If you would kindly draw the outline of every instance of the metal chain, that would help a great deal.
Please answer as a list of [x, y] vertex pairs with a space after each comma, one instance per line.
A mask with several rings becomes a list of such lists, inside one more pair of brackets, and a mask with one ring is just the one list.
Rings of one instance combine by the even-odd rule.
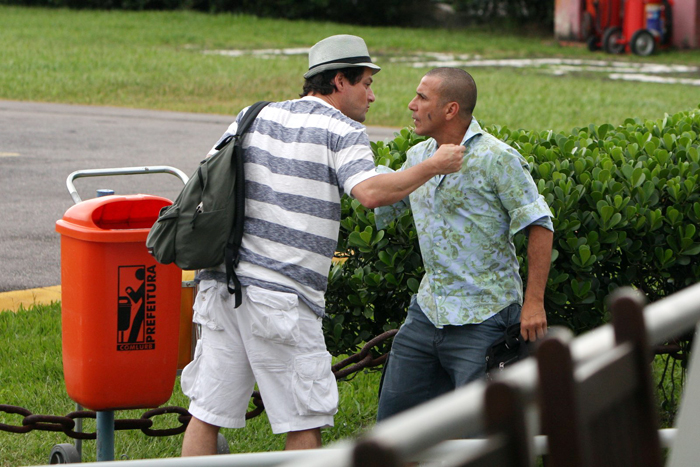
[[332, 370], [337, 379], [342, 379], [350, 374], [361, 370], [365, 368], [371, 368], [383, 364], [387, 357], [386, 353], [374, 359], [371, 354], [371, 349], [388, 339], [393, 337], [398, 331], [397, 329], [392, 329], [374, 338], [365, 344], [359, 353], [353, 355], [339, 362], [332, 366]]
[[[62, 432], [71, 438], [85, 440], [93, 440], [97, 437], [95, 432], [90, 433], [74, 431], [76, 419], [83, 418], [96, 419], [96, 412], [85, 410], [71, 412], [65, 416], [41, 415], [36, 415], [27, 409], [22, 407], [0, 404], [0, 412], [21, 415], [23, 419], [20, 425], [12, 425], [0, 423], [0, 431], [15, 433], [27, 433], [34, 430], [45, 431]], [[115, 419], [115, 430], [126, 430], [139, 429], [147, 436], [158, 437], [176, 435], [184, 432], [191, 418], [191, 414], [185, 408], [174, 406], [153, 409], [146, 412], [138, 419]], [[393, 337], [399, 330], [394, 329], [381, 334], [370, 341], [357, 353], [333, 365], [332, 370], [337, 380], [364, 369], [375, 367], [384, 363], [387, 357], [386, 353], [374, 359], [371, 353], [372, 348]], [[181, 424], [177, 427], [166, 429], [152, 429], [154, 417], [168, 414], [178, 414], [177, 420]], [[255, 408], [246, 414], [245, 418], [250, 419], [260, 415], [264, 410], [264, 405], [259, 391], [254, 391], [251, 397]]]
[[[0, 424], [0, 430], [15, 433], [27, 433], [34, 430], [45, 431], [62, 432], [72, 438], [84, 440], [96, 440], [96, 432], [75, 432], [75, 419], [84, 418], [96, 419], [96, 411], [75, 411], [64, 416], [36, 415], [24, 408], [8, 405], [0, 405], [0, 412], [23, 415], [24, 417], [20, 425], [16, 426], [5, 424]], [[115, 430], [127, 430], [138, 429], [148, 436], [158, 437], [175, 435], [184, 432], [191, 416], [187, 410], [181, 407], [162, 407], [147, 411], [138, 419], [121, 419], [115, 420]], [[177, 412], [180, 426], [174, 428], [158, 430], [150, 429], [153, 425], [153, 417]]]

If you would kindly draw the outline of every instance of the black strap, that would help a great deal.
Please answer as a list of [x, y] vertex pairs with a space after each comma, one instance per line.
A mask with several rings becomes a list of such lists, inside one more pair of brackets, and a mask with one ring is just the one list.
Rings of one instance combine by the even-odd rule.
[[521, 339], [520, 332], [520, 323], [516, 323], [507, 327], [505, 334], [505, 339], [506, 345], [509, 349], [512, 348], [517, 348], [521, 344], [520, 339]]
[[225, 249], [225, 261], [228, 292], [235, 295], [235, 307], [241, 306], [242, 298], [242, 293], [240, 281], [237, 277], [235, 270], [240, 258], [240, 248], [244, 229], [245, 207], [245, 184], [242, 142], [243, 137], [258, 114], [269, 102], [261, 101], [251, 105], [239, 122], [235, 138], [234, 149], [231, 156], [235, 158], [235, 206], [233, 227]]

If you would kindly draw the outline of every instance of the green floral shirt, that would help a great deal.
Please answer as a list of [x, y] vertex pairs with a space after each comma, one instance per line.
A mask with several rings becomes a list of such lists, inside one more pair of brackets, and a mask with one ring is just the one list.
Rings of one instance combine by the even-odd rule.
[[[398, 215], [410, 208], [415, 220], [425, 271], [417, 297], [418, 303], [432, 323], [437, 326], [481, 323], [512, 303], [523, 304], [523, 288], [513, 238], [516, 233], [532, 224], [552, 230], [551, 211], [532, 179], [527, 161], [514, 149], [481, 129], [477, 121], [473, 119], [462, 141], [467, 148], [461, 170], [453, 174], [435, 177], [413, 192], [407, 199], [392, 206], [380, 207], [375, 210], [375, 217], [378, 228], [384, 228]], [[432, 138], [411, 148], [402, 170], [415, 165], [432, 156], [437, 149], [437, 142]], [[391, 171], [386, 167], [379, 167], [380, 172]]]

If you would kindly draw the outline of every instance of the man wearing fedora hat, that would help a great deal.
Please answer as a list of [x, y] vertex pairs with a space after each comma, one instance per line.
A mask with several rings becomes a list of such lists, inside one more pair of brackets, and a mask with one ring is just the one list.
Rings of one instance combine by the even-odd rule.
[[[338, 392], [322, 330], [328, 274], [338, 238], [340, 218], [340, 197], [346, 192], [370, 208], [397, 202], [434, 176], [454, 172], [460, 169], [464, 148], [458, 145], [444, 145], [428, 160], [407, 170], [391, 174], [377, 174], [366, 130], [361, 124], [375, 97], [370, 85], [380, 68], [372, 62], [363, 39], [355, 36], [341, 35], [326, 38], [312, 47], [301, 99], [271, 103], [260, 112], [244, 139], [246, 182], [246, 217], [239, 263], [235, 270], [244, 290], [241, 307], [234, 308], [234, 299], [228, 294], [224, 268], [198, 271], [199, 290], [194, 306], [194, 320], [203, 330], [192, 361], [183, 371], [181, 379], [183, 391], [190, 399], [191, 420], [184, 435], [182, 456], [215, 454], [219, 427], [238, 428], [245, 426], [245, 415], [254, 385], [258, 385], [273, 433], [287, 433], [286, 450], [321, 447], [320, 427], [332, 426], [338, 403]], [[222, 138], [235, 133], [244, 109]]]

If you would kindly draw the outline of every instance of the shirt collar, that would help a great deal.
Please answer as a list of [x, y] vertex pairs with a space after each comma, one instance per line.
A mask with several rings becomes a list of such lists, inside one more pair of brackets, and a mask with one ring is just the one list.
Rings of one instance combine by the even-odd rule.
[[476, 119], [472, 117], [470, 124], [462, 140], [461, 145], [464, 145], [470, 140], [474, 137], [482, 134], [482, 130], [479, 124]]
[[315, 96], [308, 95], [303, 97], [302, 96], [301, 100], [307, 100], [317, 102], [322, 104], [328, 107], [338, 110], [332, 105], [326, 101], [320, 98]]

